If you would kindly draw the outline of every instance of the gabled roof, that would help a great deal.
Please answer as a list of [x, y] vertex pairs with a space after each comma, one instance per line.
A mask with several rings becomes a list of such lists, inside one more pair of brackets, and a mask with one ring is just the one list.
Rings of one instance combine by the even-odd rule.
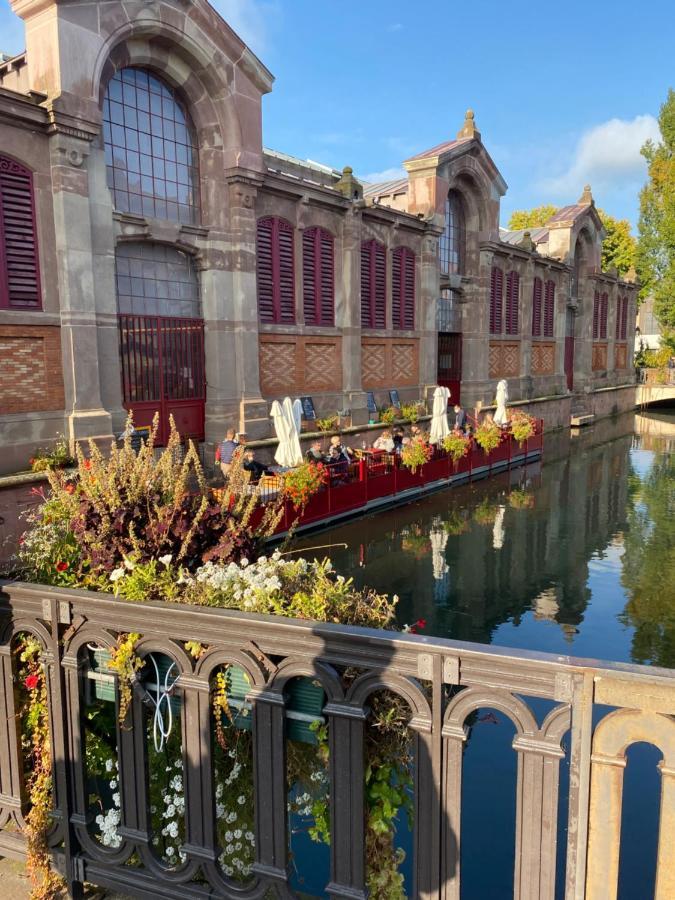
[[444, 142], [406, 159], [405, 162], [410, 162], [416, 160], [438, 156], [453, 149], [459, 145], [474, 140], [470, 137], [456, 139]]
[[518, 245], [523, 239], [526, 232], [529, 232], [531, 239], [534, 244], [547, 243], [549, 235], [549, 229], [545, 227], [540, 227], [536, 228], [529, 228], [511, 231], [501, 228], [499, 236], [501, 241], [513, 245]]
[[404, 194], [408, 192], [408, 180], [406, 176], [402, 178], [383, 182], [371, 183], [364, 183], [364, 197], [389, 196]]
[[576, 220], [581, 215], [589, 210], [589, 205], [573, 204], [561, 208], [547, 221], [547, 225], [572, 222]]

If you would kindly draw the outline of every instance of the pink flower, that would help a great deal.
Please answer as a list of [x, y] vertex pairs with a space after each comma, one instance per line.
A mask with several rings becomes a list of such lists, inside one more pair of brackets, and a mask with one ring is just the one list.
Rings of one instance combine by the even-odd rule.
[[39, 678], [37, 674], [32, 674], [27, 676], [24, 682], [25, 686], [28, 690], [33, 690], [37, 688], [39, 683]]

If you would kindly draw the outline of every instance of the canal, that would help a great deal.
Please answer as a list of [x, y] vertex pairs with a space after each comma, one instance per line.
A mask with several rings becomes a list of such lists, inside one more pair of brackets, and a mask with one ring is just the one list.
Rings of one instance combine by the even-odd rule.
[[[675, 412], [672, 408], [639, 415], [629, 414], [606, 420], [576, 434], [561, 432], [547, 436], [542, 463], [469, 485], [447, 489], [419, 501], [343, 524], [296, 541], [308, 556], [330, 556], [338, 570], [360, 584], [399, 595], [398, 618], [402, 625], [424, 620], [423, 634], [584, 657], [674, 667], [675, 659]], [[473, 723], [465, 757], [462, 830], [462, 900], [509, 899], [513, 890], [516, 755], [511, 746], [513, 726], [499, 711], [483, 710]], [[625, 781], [619, 900], [642, 900], [653, 895], [659, 791], [658, 751], [641, 743], [629, 749]], [[562, 898], [566, 842], [563, 824], [568, 785], [566, 760], [562, 760], [557, 897]], [[401, 827], [401, 846], [410, 849], [405, 827]]]

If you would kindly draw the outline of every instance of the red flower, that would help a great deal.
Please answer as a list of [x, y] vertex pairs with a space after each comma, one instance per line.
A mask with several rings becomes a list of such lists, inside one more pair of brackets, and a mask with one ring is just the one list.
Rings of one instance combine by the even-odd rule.
[[32, 466], [34, 464], [35, 460], [35, 458], [31, 457], [29, 460], [29, 464]]
[[67, 493], [72, 494], [74, 493], [75, 489], [75, 488], [74, 484], [70, 483], [66, 483], [64, 487], [64, 489]]
[[91, 460], [86, 458], [83, 462], [83, 467], [87, 470], [91, 469]]
[[425, 619], [418, 619], [414, 624], [410, 626], [410, 633], [415, 634], [421, 629], [425, 628], [427, 623]]
[[68, 568], [68, 563], [64, 561], [59, 561], [56, 565], [56, 570], [59, 572], [63, 572], [67, 570]]
[[24, 682], [25, 686], [28, 690], [33, 690], [37, 688], [39, 683], [39, 678], [37, 674], [32, 674], [27, 676]]

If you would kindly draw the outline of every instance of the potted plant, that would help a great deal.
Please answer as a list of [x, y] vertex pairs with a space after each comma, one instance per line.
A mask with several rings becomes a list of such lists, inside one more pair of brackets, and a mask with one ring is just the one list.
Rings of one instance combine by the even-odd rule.
[[486, 419], [477, 428], [474, 436], [477, 443], [483, 450], [486, 455], [498, 447], [502, 439], [502, 432], [500, 427], [491, 419]]
[[333, 415], [318, 419], [315, 422], [316, 428], [321, 432], [325, 434], [334, 431], [338, 428], [339, 421], [337, 415]]
[[455, 465], [464, 457], [468, 454], [471, 442], [471, 438], [459, 431], [453, 431], [444, 438], [442, 446], [451, 458]]
[[337, 414], [338, 418], [338, 427], [341, 429], [351, 427], [352, 423], [352, 416], [351, 409], [346, 408], [338, 410]]
[[536, 419], [524, 412], [512, 412], [510, 416], [510, 420], [511, 432], [521, 448], [525, 442], [534, 436], [536, 428]]
[[414, 440], [403, 447], [400, 458], [402, 466], [408, 469], [414, 474], [427, 462], [433, 457], [433, 446], [422, 441]]
[[321, 463], [316, 464], [307, 462], [285, 474], [283, 486], [283, 496], [289, 499], [296, 509], [305, 507], [313, 495], [317, 493], [328, 481], [328, 469]]
[[386, 426], [391, 427], [398, 417], [399, 414], [397, 408], [389, 406], [391, 407], [384, 407], [378, 408], [379, 417], [379, 421]]
[[47, 471], [56, 468], [67, 468], [75, 465], [75, 460], [70, 451], [69, 446], [64, 438], [59, 438], [51, 448], [38, 448], [33, 456], [29, 461], [32, 471], [37, 472]]

